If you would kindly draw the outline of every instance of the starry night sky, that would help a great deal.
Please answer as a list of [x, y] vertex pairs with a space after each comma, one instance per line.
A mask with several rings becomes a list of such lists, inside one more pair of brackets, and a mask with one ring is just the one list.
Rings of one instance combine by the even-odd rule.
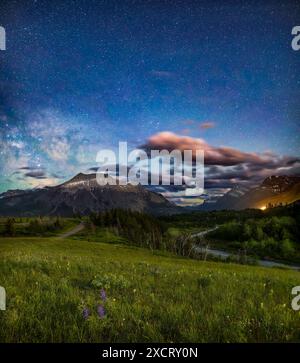
[[0, 1], [0, 25], [5, 27], [7, 36], [7, 51], [0, 51], [0, 180], [1, 190], [57, 184], [79, 172], [86, 172], [95, 165], [96, 152], [103, 148], [116, 149], [119, 141], [127, 141], [131, 149], [150, 144], [159, 147], [160, 143], [200, 145], [211, 153], [206, 170], [206, 186], [212, 194], [224, 191], [236, 184], [253, 185], [271, 174], [299, 174], [300, 76], [300, 52], [291, 50], [292, 28], [300, 23], [300, 4], [295, 1], [171, 1], [59, 0], [13, 1]]

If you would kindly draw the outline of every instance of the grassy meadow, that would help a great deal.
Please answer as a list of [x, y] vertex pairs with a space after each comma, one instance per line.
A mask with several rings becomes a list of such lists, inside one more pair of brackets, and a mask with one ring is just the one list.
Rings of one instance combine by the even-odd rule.
[[81, 234], [65, 239], [54, 237], [0, 237], [0, 285], [5, 287], [7, 294], [7, 311], [0, 311], [0, 342], [300, 342], [300, 313], [291, 309], [291, 288], [299, 284], [300, 275], [297, 271], [194, 260], [161, 251], [126, 245], [110, 232], [104, 230], [98, 233], [98, 238], [90, 239]]

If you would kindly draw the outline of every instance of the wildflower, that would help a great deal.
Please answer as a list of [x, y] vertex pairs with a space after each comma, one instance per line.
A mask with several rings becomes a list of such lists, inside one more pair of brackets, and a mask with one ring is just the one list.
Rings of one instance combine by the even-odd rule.
[[100, 318], [104, 318], [105, 314], [105, 310], [103, 306], [102, 305], [98, 305], [97, 307], [97, 311], [98, 315]]
[[100, 292], [101, 299], [105, 302], [106, 300], [106, 293], [104, 289], [101, 289]]
[[83, 317], [86, 321], [89, 317], [90, 315], [90, 313], [89, 309], [85, 307], [83, 310]]

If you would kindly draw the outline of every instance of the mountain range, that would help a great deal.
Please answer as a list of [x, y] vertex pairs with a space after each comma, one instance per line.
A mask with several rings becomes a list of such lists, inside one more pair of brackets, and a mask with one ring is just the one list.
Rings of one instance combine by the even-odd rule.
[[46, 215], [73, 216], [77, 214], [87, 215], [93, 212], [97, 212], [115, 208], [126, 209], [157, 215], [169, 215], [197, 210], [207, 211], [212, 210], [224, 210], [229, 209], [240, 210], [248, 208], [256, 208], [263, 209], [273, 206], [289, 204], [300, 199], [300, 177], [282, 176], [272, 176], [267, 178], [258, 186], [252, 189], [237, 185], [214, 203], [204, 202], [201, 206], [193, 207], [179, 207], [169, 201], [162, 195], [139, 185], [135, 186], [130, 184], [124, 185], [99, 185], [96, 180], [96, 174], [86, 174], [80, 173], [71, 179], [57, 186], [26, 190], [9, 190], [0, 195], [0, 216], [29, 216]]
[[86, 174], [80, 173], [68, 181], [57, 186], [30, 190], [10, 190], [0, 195], [0, 215], [5, 216], [24, 216], [47, 215], [58, 215], [66, 217], [78, 214], [87, 215], [93, 212], [97, 212], [115, 208], [126, 209], [157, 215], [165, 215], [178, 213], [181, 208], [170, 202], [160, 194], [148, 190], [140, 185], [134, 186], [130, 184], [124, 185], [108, 185], [100, 186], [96, 180], [96, 174]]
[[214, 203], [205, 203], [198, 209], [207, 210], [227, 210], [225, 209], [242, 210], [248, 208], [262, 209], [262, 210], [272, 206], [278, 206], [292, 203], [300, 199], [300, 177], [294, 176], [270, 176], [264, 180], [261, 184], [253, 188], [249, 188], [238, 185], [233, 188], [221, 197]]

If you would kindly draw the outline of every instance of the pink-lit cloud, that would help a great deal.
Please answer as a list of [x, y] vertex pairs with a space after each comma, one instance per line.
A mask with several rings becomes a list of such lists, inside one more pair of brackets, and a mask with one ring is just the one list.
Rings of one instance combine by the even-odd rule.
[[197, 149], [203, 150], [206, 169], [205, 176], [205, 182], [208, 187], [218, 186], [228, 188], [233, 185], [239, 183], [252, 185], [260, 182], [266, 177], [272, 175], [297, 175], [300, 171], [300, 159], [292, 156], [280, 156], [270, 151], [262, 153], [252, 152], [247, 152], [227, 146], [213, 146], [209, 144], [202, 138], [195, 138], [188, 136], [179, 135], [169, 131], [165, 131], [150, 136], [143, 147], [146, 150], [160, 150], [164, 149], [170, 151], [177, 149], [182, 151], [187, 150], [192, 150], [194, 155]]
[[208, 121], [200, 123], [199, 128], [203, 130], [214, 128], [216, 124], [214, 123], [216, 122], [211, 121]]

